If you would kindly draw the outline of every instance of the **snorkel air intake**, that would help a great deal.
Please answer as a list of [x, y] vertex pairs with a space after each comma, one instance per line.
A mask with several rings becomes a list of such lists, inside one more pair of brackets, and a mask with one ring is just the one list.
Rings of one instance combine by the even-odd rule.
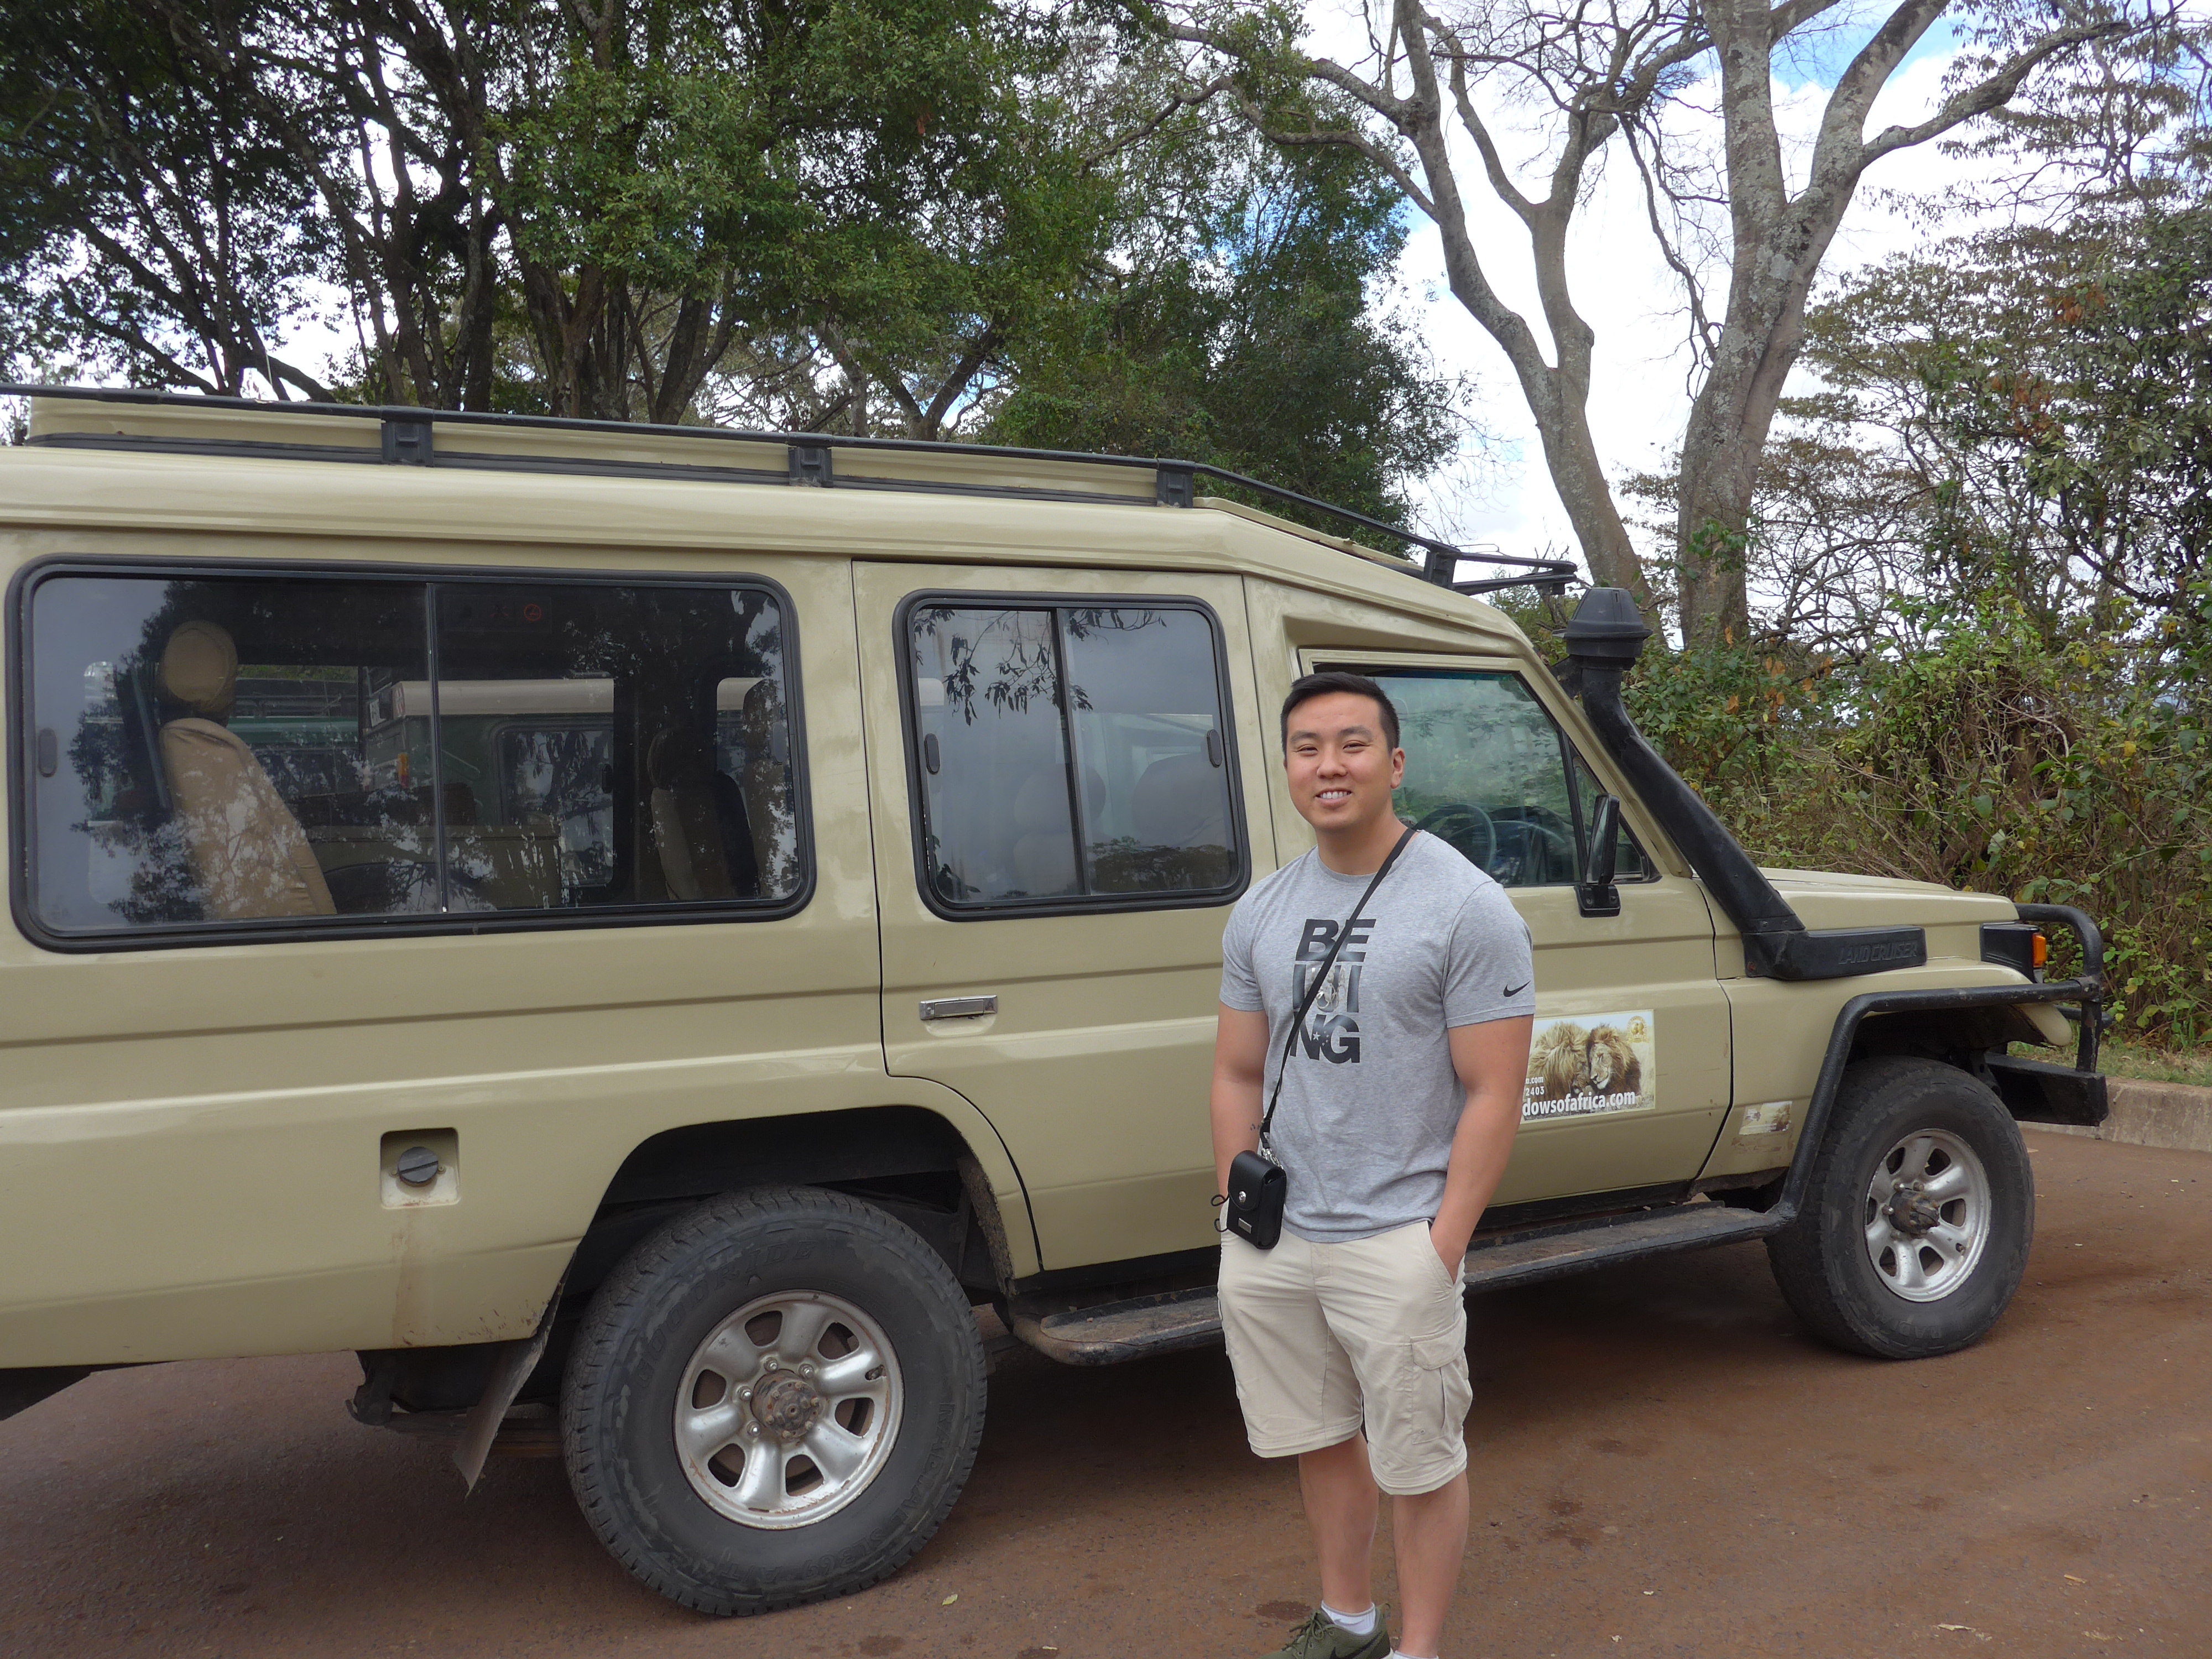
[[1665, 762], [1636, 728], [1622, 704], [1621, 680], [1650, 636], [1628, 591], [1595, 587], [1586, 593], [1564, 634], [1570, 659], [1578, 672], [1583, 708], [1607, 750], [1741, 935], [1747, 972], [1787, 981], [1826, 980], [1923, 965], [1926, 960], [1925, 934], [1919, 927], [1810, 931], [1702, 799]]

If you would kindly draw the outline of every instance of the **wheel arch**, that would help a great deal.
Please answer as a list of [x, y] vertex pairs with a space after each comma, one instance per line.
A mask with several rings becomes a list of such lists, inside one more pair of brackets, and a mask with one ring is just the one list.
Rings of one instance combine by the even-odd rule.
[[1974, 1058], [1991, 1049], [2002, 1049], [2017, 1042], [2045, 1043], [2048, 1036], [2021, 1004], [2006, 1003], [1966, 1008], [1908, 1007], [1871, 1013], [1860, 1023], [1850, 1046], [1851, 1062], [1887, 1054], [1939, 1060], [1972, 1071]]
[[[1915, 1054], [1958, 1063], [1951, 1055], [1966, 1054], [1969, 1063], [1960, 1067], [1995, 1090], [2017, 1119], [2034, 1116], [2021, 1108], [2021, 1090], [2045, 1078], [2052, 1088], [2067, 1089], [2073, 1079], [2096, 1108], [2103, 1107], [2103, 1079], [2094, 1073], [2094, 1040], [2106, 991], [2101, 975], [2092, 972], [2073, 981], [2052, 982], [2021, 981], [1980, 986], [1863, 993], [1847, 1000], [1837, 1015], [1796, 1151], [1770, 1212], [1780, 1225], [1798, 1214], [1838, 1090], [1849, 1066], [1875, 1053]], [[2032, 1073], [2024, 1083], [1998, 1073], [1986, 1048], [1977, 1055], [1961, 1048], [1958, 1034], [1970, 1028], [1961, 1021], [1991, 1020], [1990, 1029], [2002, 1034], [2013, 1018], [2026, 1022], [2024, 1004], [2080, 1003], [2085, 1028], [2081, 1070], [2031, 1061], [2006, 1061], [2006, 1072]], [[1945, 1052], [1926, 1055], [1912, 1043], [1941, 1042]], [[1866, 1042], [1903, 1046], [1868, 1050]], [[1880, 1021], [1905, 1021], [1883, 1029]]]
[[1000, 1291], [1026, 1267], [1027, 1214], [1010, 1213], [1009, 1195], [1025, 1212], [1018, 1174], [987, 1124], [981, 1146], [945, 1115], [925, 1105], [894, 1103], [769, 1116], [701, 1121], [663, 1129], [637, 1144], [612, 1175], [570, 1268], [567, 1294], [587, 1291], [628, 1249], [676, 1208], [752, 1186], [816, 1186], [843, 1191], [890, 1212], [923, 1237], [970, 1290]]
[[[1018, 1170], [981, 1114], [965, 1130], [947, 1113], [909, 1102], [695, 1122], [663, 1128], [639, 1141], [615, 1170], [543, 1310], [550, 1339], [514, 1397], [542, 1401], [556, 1391], [575, 1328], [594, 1291], [629, 1252], [678, 1214], [708, 1200], [749, 1188], [801, 1186], [836, 1190], [885, 1212], [921, 1236], [973, 1297], [1002, 1297], [1015, 1279], [1036, 1272], [1034, 1238]], [[484, 1395], [499, 1355], [530, 1343], [523, 1339], [360, 1351], [365, 1379], [350, 1407], [357, 1419], [377, 1425], [388, 1421], [394, 1401], [410, 1410], [465, 1411]]]

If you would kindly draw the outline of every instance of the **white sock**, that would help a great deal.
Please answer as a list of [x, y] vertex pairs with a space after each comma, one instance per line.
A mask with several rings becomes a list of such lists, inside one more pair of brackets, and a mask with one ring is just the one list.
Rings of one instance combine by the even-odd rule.
[[1406, 1655], [1394, 1646], [1389, 1659], [1434, 1659], [1434, 1656], [1427, 1656]]
[[1321, 1603], [1322, 1610], [1333, 1623], [1350, 1633], [1364, 1637], [1371, 1635], [1376, 1630], [1379, 1609], [1372, 1604], [1364, 1612], [1356, 1614], [1342, 1613], [1330, 1607], [1324, 1601]]

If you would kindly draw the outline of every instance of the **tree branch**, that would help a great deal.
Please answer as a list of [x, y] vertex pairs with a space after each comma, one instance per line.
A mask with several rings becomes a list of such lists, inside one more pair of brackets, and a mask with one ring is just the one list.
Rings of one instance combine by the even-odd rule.
[[991, 319], [939, 389], [925, 414], [928, 436], [934, 437], [940, 432], [945, 417], [973, 378], [996, 351], [1003, 337], [1002, 319]]
[[1234, 88], [1234, 78], [1224, 75], [1189, 91], [1172, 93], [1167, 105], [1138, 126], [1093, 150], [1082, 154], [1079, 165], [1085, 171], [1153, 136], [1181, 110], [1200, 106]]
[[1861, 168], [1886, 155], [1925, 143], [2009, 101], [2029, 74], [2054, 56], [2099, 40], [2114, 39], [2139, 31], [2144, 26], [2130, 20], [2115, 20], [2103, 23], [2079, 25], [2057, 33], [2018, 53], [1996, 73], [1953, 95], [1927, 120], [1911, 127], [1890, 126], [1863, 145]]
[[[1406, 104], [1382, 86], [1369, 82], [1334, 60], [1293, 52], [1285, 67], [1299, 77], [1317, 80], [1339, 90], [1396, 124]], [[1161, 19], [1151, 17], [1152, 24], [1174, 40], [1218, 52], [1235, 62], [1249, 64], [1253, 61], [1250, 51], [1220, 31]]]
[[1683, 283], [1691, 314], [1690, 340], [1693, 353], [1701, 362], [1710, 362], [1717, 349], [1716, 331], [1705, 310], [1703, 289], [1694, 270], [1681, 255], [1662, 225], [1658, 199], [1663, 192], [1652, 165], [1648, 165], [1632, 125], [1623, 124], [1622, 137], [1643, 185], [1650, 226], [1665, 260]]
[[1510, 175], [1491, 133], [1474, 107], [1467, 78], [1467, 57], [1455, 33], [1445, 34], [1454, 49], [1448, 54], [1451, 65], [1451, 88], [1455, 108], [1462, 125], [1474, 143], [1493, 191], [1526, 225], [1531, 222], [1535, 205], [1521, 191]]

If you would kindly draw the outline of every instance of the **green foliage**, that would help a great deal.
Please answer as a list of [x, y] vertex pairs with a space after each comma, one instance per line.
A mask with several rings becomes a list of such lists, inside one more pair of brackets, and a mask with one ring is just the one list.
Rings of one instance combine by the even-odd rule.
[[[483, 0], [426, 8], [409, 0], [0, 1], [0, 353], [140, 384], [646, 420], [1188, 453], [1397, 520], [1411, 481], [1455, 446], [1455, 389], [1428, 369], [1379, 301], [1404, 235], [1395, 202], [1343, 155], [1286, 158], [1236, 122], [1186, 99], [1175, 48], [1109, 9], [956, 0]], [[337, 323], [358, 345], [331, 367], [287, 362], [278, 348], [311, 322]], [[1292, 10], [1253, 19], [1287, 44]], [[1293, 77], [1267, 96], [1306, 98]]]
[[1412, 330], [1370, 305], [1370, 290], [1389, 281], [1406, 234], [1395, 197], [1340, 152], [1281, 157], [1260, 151], [1240, 155], [1241, 173], [1191, 217], [1183, 234], [1138, 268], [1116, 271], [1060, 311], [1016, 362], [1012, 391], [988, 428], [988, 439], [1022, 446], [1174, 456], [1252, 475], [1395, 523], [1407, 513], [1404, 486], [1452, 454], [1460, 435], [1456, 386], [1437, 374], [1408, 342]]
[[[1748, 636], [1646, 660], [1630, 689], [1644, 728], [1763, 862], [1905, 877], [2082, 906], [2104, 925], [2123, 1030], [2157, 1045], [2212, 1039], [2212, 202], [2197, 184], [2197, 127], [2173, 137], [2150, 188], [2119, 188], [2064, 219], [1989, 231], [1856, 272], [1808, 313], [1804, 359], [1820, 389], [1792, 401], [1767, 452], [1742, 555], [1758, 603]], [[1647, 477], [1632, 492], [1671, 520], [1674, 480]]]
[[[911, 435], [933, 438], [1008, 337], [1097, 257], [1113, 223], [1108, 184], [1083, 166], [1083, 138], [1042, 88], [1065, 49], [1051, 28], [1014, 9], [908, 0], [812, 0], [769, 9], [634, 1], [610, 7], [623, 26], [590, 34], [558, 9], [543, 15], [544, 48], [515, 53], [525, 70], [491, 120], [501, 193], [544, 358], [576, 362], [577, 397], [621, 415], [629, 383], [666, 376], [679, 395], [656, 394], [664, 420], [684, 410], [702, 383], [725, 368], [728, 346], [781, 336], [842, 374], [841, 396], [799, 416], [843, 415], [854, 431], [871, 430], [871, 385]], [[655, 331], [637, 326], [639, 306], [663, 295], [706, 301]]]
[[1778, 646], [1647, 655], [1629, 688], [1638, 721], [1763, 864], [1917, 878], [2087, 908], [2104, 926], [2122, 1030], [2156, 1042], [2185, 1045], [2212, 1041], [2212, 684], [2202, 642], [2212, 637], [2212, 587], [2196, 589], [2201, 632], [2167, 619], [2131, 632], [2079, 618], [2052, 638], [2028, 609], [2001, 594], [1962, 603], [1903, 601], [1923, 647], [1850, 662], [1796, 659]]
[[1831, 390], [1789, 404], [1785, 441], [1825, 445], [1828, 466], [1785, 477], [1771, 453], [1759, 507], [1770, 579], [1853, 544], [1905, 542], [1908, 561], [1881, 574], [1890, 586], [1905, 576], [1952, 593], [2002, 589], [2034, 613], [2047, 633], [2068, 613], [2119, 599], [2172, 614], [2212, 563], [2212, 202], [2160, 201], [2120, 214], [2083, 214], [2056, 228], [2006, 229], [1953, 242], [1933, 254], [1901, 257], [1852, 277], [1808, 314], [1805, 361]]
[[[304, 285], [326, 269], [330, 246], [313, 213], [314, 186], [279, 125], [225, 64], [167, 25], [160, 6], [114, 0], [7, 1], [0, 9], [0, 356], [60, 365], [88, 376], [106, 375], [234, 393], [255, 374], [270, 385], [315, 390], [316, 381], [277, 355]], [[224, 27], [246, 30], [270, 23], [278, 14], [264, 3], [223, 7]]]

